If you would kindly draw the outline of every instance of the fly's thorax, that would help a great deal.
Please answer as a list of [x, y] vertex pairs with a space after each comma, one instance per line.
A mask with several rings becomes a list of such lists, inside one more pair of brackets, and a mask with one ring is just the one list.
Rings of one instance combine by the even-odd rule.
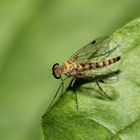
[[67, 61], [65, 62], [64, 62], [61, 68], [64, 75], [65, 74], [72, 74], [72, 72], [82, 72], [82, 71], [91, 69], [96, 68], [96, 64], [94, 63], [79, 63], [71, 61]]
[[78, 68], [80, 64], [77, 63], [72, 61], [67, 61], [65, 62], [64, 62], [61, 68], [62, 68], [62, 72], [65, 74], [67, 74]]

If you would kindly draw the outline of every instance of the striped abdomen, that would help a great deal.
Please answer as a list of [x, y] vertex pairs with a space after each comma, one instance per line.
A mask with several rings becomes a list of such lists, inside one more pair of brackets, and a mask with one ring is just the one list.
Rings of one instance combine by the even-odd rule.
[[119, 56], [108, 60], [96, 63], [79, 63], [71, 61], [68, 61], [64, 62], [62, 66], [61, 67], [62, 73], [68, 75], [74, 75], [78, 73], [76, 72], [81, 72], [87, 70], [95, 69], [98, 68], [102, 68], [106, 66], [110, 65], [120, 60], [121, 57]]
[[112, 64], [120, 60], [121, 57], [119, 56], [108, 60], [106, 60], [101, 62], [95, 63], [89, 63], [81, 64], [83, 63], [79, 64], [82, 66], [82, 70], [87, 70], [99, 68], [103, 68], [104, 67]]

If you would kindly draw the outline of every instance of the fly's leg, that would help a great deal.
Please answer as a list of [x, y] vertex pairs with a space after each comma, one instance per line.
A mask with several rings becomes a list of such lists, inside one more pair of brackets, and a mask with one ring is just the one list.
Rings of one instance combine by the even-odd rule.
[[48, 113], [52, 106], [55, 100], [55, 98], [56, 98], [59, 91], [63, 84], [63, 81], [62, 81], [57, 90], [48, 108], [47, 109], [47, 110], [43, 116], [41, 117], [43, 117]]
[[78, 109], [78, 100], [76, 91], [74, 87], [74, 82], [75, 84], [76, 79], [74, 78], [71, 83], [70, 87], [73, 89], [75, 95], [76, 107], [77, 111]]
[[96, 83], [98, 87], [104, 95], [105, 96], [109, 99], [111, 99], [110, 95], [109, 97], [108, 95], [102, 88], [98, 82], [97, 80]]
[[70, 77], [67, 77], [64, 79], [61, 78], [61, 83], [58, 88], [49, 106], [46, 112], [43, 116], [45, 116], [47, 114], [54, 103], [55, 100], [58, 94], [60, 89], [62, 88], [61, 95], [63, 93], [64, 89], [64, 81]]
[[61, 79], [62, 83], [61, 81], [62, 87], [61, 96], [63, 94], [64, 88], [64, 81], [61, 77]]

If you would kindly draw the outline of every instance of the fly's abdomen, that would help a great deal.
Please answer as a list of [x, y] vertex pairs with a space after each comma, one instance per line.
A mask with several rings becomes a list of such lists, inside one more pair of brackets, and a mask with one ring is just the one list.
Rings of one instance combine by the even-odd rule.
[[91, 63], [81, 64], [82, 68], [82, 70], [89, 70], [98, 68], [102, 68], [112, 64], [120, 60], [121, 57], [119, 56], [105, 61], [95, 63]]

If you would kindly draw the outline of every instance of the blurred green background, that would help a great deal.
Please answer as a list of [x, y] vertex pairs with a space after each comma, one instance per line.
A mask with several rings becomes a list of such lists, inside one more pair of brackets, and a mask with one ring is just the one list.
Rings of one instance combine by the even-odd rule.
[[140, 15], [140, 0], [75, 0], [10, 0], [2, 0], [0, 3], [0, 140], [36, 140], [41, 139], [41, 129], [40, 125], [41, 121], [41, 117], [50, 102], [50, 100], [54, 93], [58, 81], [49, 78], [51, 73], [51, 66], [56, 62], [62, 63], [65, 59], [69, 57], [73, 52], [93, 39], [100, 36], [109, 35], [129, 21], [132, 20]]

